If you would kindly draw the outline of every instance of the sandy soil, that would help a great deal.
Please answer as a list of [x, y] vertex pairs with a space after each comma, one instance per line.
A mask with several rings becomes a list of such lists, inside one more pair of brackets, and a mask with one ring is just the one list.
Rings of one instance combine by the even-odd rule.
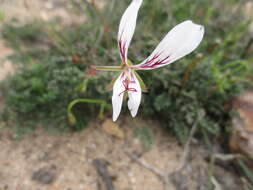
[[[178, 156], [177, 152], [181, 150], [174, 139], [165, 137], [160, 132], [156, 132], [155, 148], [148, 152], [144, 152], [140, 141], [131, 134], [132, 130], [126, 129], [126, 139], [122, 140], [115, 138], [104, 133], [100, 128], [100, 124], [92, 122], [91, 127], [79, 133], [64, 135], [52, 135], [42, 130], [38, 130], [19, 141], [13, 141], [11, 132], [5, 130], [1, 132], [0, 147], [0, 164], [1, 168], [0, 173], [0, 189], [20, 189], [24, 190], [45, 189], [51, 189], [60, 190], [65, 189], [82, 190], [86, 189], [93, 190], [99, 189], [100, 181], [95, 168], [92, 163], [94, 159], [102, 159], [108, 161], [108, 171], [113, 178], [113, 182], [117, 188], [122, 190], [129, 189], [137, 190], [142, 189], [162, 189], [162, 183], [155, 175], [133, 162], [124, 151], [128, 151], [134, 154], [143, 155], [140, 157], [163, 171], [164, 168], [171, 170], [177, 166]], [[127, 126], [122, 126], [125, 130]], [[138, 127], [139, 123], [134, 125]]]
[[[163, 181], [153, 172], [152, 172], [137, 161], [132, 159], [132, 156], [137, 156], [139, 161], [143, 162], [161, 172], [173, 172], [179, 165], [183, 152], [182, 147], [178, 145], [178, 141], [164, 132], [156, 122], [137, 119], [133, 120], [128, 118], [119, 121], [119, 125], [123, 132], [125, 137], [122, 139], [112, 136], [102, 130], [102, 122], [96, 122], [90, 123], [90, 127], [78, 133], [64, 134], [55, 134], [39, 129], [19, 140], [14, 140], [15, 134], [9, 130], [4, 128], [0, 130], [0, 189], [7, 190], [111, 190], [115, 189], [120, 190], [163, 190], [164, 186]], [[171, 181], [170, 190], [206, 190], [208, 182], [208, 164], [204, 158], [204, 150], [198, 142], [191, 147], [190, 158], [185, 169], [181, 172], [170, 176]], [[223, 188], [233, 190], [239, 189], [240, 182], [237, 176], [223, 169], [225, 168], [215, 166], [215, 172], [213, 175]], [[148, 127], [154, 136], [149, 150], [144, 145], [144, 141], [133, 134], [136, 128]], [[100, 169], [99, 165], [108, 169], [103, 175], [96, 169]], [[105, 185], [109, 181], [111, 183], [112, 189]]]
[[[93, 161], [99, 159], [107, 163], [108, 167], [108, 174], [112, 177], [112, 181], [117, 190], [123, 190], [151, 190], [155, 189], [159, 190], [163, 190], [163, 183], [157, 176], [131, 159], [128, 154], [138, 155], [140, 160], [144, 160], [154, 167], [162, 171], [172, 171], [178, 166], [180, 157], [182, 153], [182, 149], [174, 138], [170, 137], [162, 132], [157, 124], [151, 121], [147, 122], [139, 120], [123, 123], [121, 126], [125, 135], [125, 139], [119, 139], [106, 134], [101, 128], [101, 124], [97, 123], [91, 123], [89, 128], [78, 133], [63, 135], [51, 134], [41, 129], [39, 129], [32, 133], [17, 141], [13, 140], [13, 133], [7, 129], [1, 130], [0, 143], [0, 189], [9, 190], [38, 190], [42, 189], [55, 190], [96, 190], [103, 189], [104, 181], [96, 171]], [[196, 172], [189, 177], [179, 177], [185, 181], [180, 182], [189, 188], [186, 189], [197, 189], [198, 182], [197, 177], [201, 176], [204, 180], [202, 185], [206, 182], [206, 173], [207, 163], [200, 157], [194, 155], [193, 162], [197, 167], [188, 166], [185, 172], [189, 174], [193, 169]], [[133, 135], [133, 129], [148, 125], [154, 133], [154, 142], [151, 149], [146, 152], [142, 141]]]
[[19, 23], [24, 23], [33, 21], [37, 19], [41, 19], [45, 21], [47, 21], [54, 18], [60, 18], [63, 23], [68, 24], [72, 23], [73, 21], [77, 21], [84, 18], [75, 14], [72, 10], [72, 4], [70, 3], [66, 3], [69, 1], [65, 0], [30, 0], [1, 0], [0, 3], [0, 11], [3, 13], [4, 17], [4, 22], [8, 22], [13, 19], [18, 19]]

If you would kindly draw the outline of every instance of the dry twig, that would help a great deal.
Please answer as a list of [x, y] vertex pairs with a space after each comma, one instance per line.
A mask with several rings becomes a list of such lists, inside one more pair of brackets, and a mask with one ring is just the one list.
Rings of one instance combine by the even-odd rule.
[[157, 176], [163, 181], [165, 190], [169, 190], [173, 185], [170, 180], [170, 177], [174, 174], [181, 172], [185, 167], [187, 164], [188, 159], [190, 151], [190, 144], [195, 133], [197, 128], [197, 124], [200, 117], [199, 113], [194, 123], [190, 132], [189, 137], [186, 144], [185, 143], [183, 154], [180, 162], [179, 165], [176, 170], [169, 172], [164, 172], [149, 164], [143, 160], [142, 160], [137, 156], [133, 154], [126, 150], [125, 151], [126, 154], [133, 160], [141, 166], [145, 168], [153, 173]]
[[114, 190], [114, 185], [113, 185], [111, 176], [110, 176], [108, 171], [107, 169], [107, 165], [106, 160], [100, 159], [96, 159], [92, 161], [93, 165], [96, 169], [98, 173], [101, 177], [105, 184], [107, 190]]
[[182, 170], [186, 167], [189, 156], [190, 150], [190, 145], [193, 137], [195, 133], [197, 128], [197, 124], [199, 119], [199, 115], [198, 114], [197, 118], [194, 123], [191, 130], [187, 141], [184, 147], [183, 156], [182, 154], [181, 160], [179, 166], [173, 173], [182, 171]]
[[171, 187], [174, 185], [169, 181], [171, 180], [167, 177], [167, 173], [162, 171], [151, 165], [146, 162], [147, 161], [142, 160], [137, 156], [133, 154], [126, 150], [124, 150], [127, 155], [133, 160], [141, 166], [145, 168], [155, 174], [164, 184], [164, 190], [168, 190], [171, 189], [167, 187]]
[[158, 176], [160, 178], [163, 180], [164, 176], [165, 176], [163, 172], [156, 168], [150, 165], [143, 160], [139, 159], [139, 157], [135, 155], [130, 153], [129, 151], [125, 150], [124, 150], [127, 155], [133, 160], [143, 167], [147, 169]]

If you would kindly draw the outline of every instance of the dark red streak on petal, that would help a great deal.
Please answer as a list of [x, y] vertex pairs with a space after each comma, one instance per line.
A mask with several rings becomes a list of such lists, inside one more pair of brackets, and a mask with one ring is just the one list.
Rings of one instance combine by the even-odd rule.
[[118, 41], [118, 44], [120, 52], [121, 57], [124, 63], [126, 60], [126, 55], [125, 57], [126, 51], [126, 41], [123, 41], [122, 38], [124, 32], [124, 28], [121, 33], [120, 37]]
[[[128, 92], [126, 91], [136, 92], [138, 91], [134, 88], [129, 88], [129, 81], [127, 78], [122, 81], [123, 85], [125, 88], [125, 90], [120, 93], [119, 92], [119, 96], [123, 93]], [[132, 80], [131, 83], [133, 82]]]
[[125, 72], [123, 72], [121, 76], [121, 79], [124, 78], [125, 74]]
[[124, 42], [121, 40], [119, 40], [118, 45], [119, 45], [120, 53], [122, 59], [125, 63], [126, 56], [125, 58], [126, 46], [126, 42]]
[[146, 62], [141, 65], [140, 64], [140, 68], [156, 68], [156, 67], [167, 63], [171, 60], [169, 60], [170, 55], [169, 55], [162, 59], [163, 60], [158, 59], [159, 57], [162, 53], [158, 53], [160, 54], [155, 54], [152, 58], [147, 60]]
[[147, 60], [144, 64], [145, 65], [149, 65], [153, 63], [161, 54], [162, 53], [158, 54], [155, 54], [152, 58]]

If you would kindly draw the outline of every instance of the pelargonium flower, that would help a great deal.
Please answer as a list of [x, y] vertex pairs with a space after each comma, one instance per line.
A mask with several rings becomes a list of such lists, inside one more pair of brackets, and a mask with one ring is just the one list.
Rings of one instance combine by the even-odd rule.
[[143, 61], [140, 64], [134, 65], [132, 63], [127, 57], [128, 49], [135, 29], [138, 12], [143, 0], [133, 0], [129, 6], [125, 11], [121, 19], [119, 27], [118, 36], [118, 43], [119, 51], [121, 58], [122, 62], [120, 66], [95, 66], [95, 69], [100, 70], [117, 71], [121, 72], [114, 82], [113, 87], [112, 105], [113, 107], [113, 121], [116, 121], [121, 111], [122, 104], [124, 95], [128, 95], [128, 107], [131, 113], [132, 117], [136, 116], [141, 100], [142, 91], [145, 91], [145, 86], [142, 80], [138, 74], [137, 74], [136, 70], [149, 70], [159, 68], [169, 64], [179, 59], [195, 50], [200, 43], [203, 37], [204, 33], [204, 27], [200, 25], [196, 24], [189, 20], [183, 22], [177, 25], [170, 31], [167, 34], [151, 54]]

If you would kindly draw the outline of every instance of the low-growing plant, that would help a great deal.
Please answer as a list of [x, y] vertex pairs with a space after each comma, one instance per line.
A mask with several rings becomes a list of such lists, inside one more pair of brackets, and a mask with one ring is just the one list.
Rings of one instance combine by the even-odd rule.
[[145, 151], [149, 151], [152, 147], [154, 143], [154, 135], [151, 129], [149, 128], [151, 127], [138, 127], [133, 130], [134, 136], [140, 140], [142, 144]]
[[[140, 11], [141, 22], [137, 25], [136, 32], [131, 45], [133, 51], [129, 51], [129, 59], [141, 61], [150, 54], [162, 37], [173, 26], [183, 20], [191, 19], [198, 23], [205, 25], [206, 33], [203, 42], [196, 52], [177, 62], [172, 64], [165, 69], [140, 73], [146, 84], [149, 88], [143, 99], [144, 103], [140, 108], [139, 117], [151, 117], [160, 121], [168, 130], [174, 134], [184, 143], [187, 138], [191, 127], [198, 112], [202, 112], [205, 116], [198, 123], [198, 135], [204, 139], [209, 144], [214, 140], [224, 134], [230, 122], [230, 109], [225, 109], [225, 105], [235, 95], [245, 88], [245, 84], [249, 85], [251, 81], [248, 77], [251, 71], [252, 57], [249, 52], [245, 52], [249, 39], [247, 35], [249, 22], [240, 13], [240, 7], [233, 13], [230, 8], [235, 6], [235, 2], [205, 0], [199, 0], [193, 3], [191, 0], [183, 1], [170, 0], [152, 1], [145, 0]], [[23, 26], [17, 26], [10, 23], [3, 26], [2, 34], [8, 45], [15, 49], [15, 53], [9, 58], [18, 65], [17, 72], [2, 84], [5, 100], [4, 118], [9, 122], [16, 123], [22, 128], [28, 126], [35, 126], [39, 123], [63, 130], [78, 130], [83, 128], [88, 120], [92, 118], [96, 119], [99, 111], [101, 101], [110, 103], [111, 93], [105, 88], [115, 73], [94, 73], [88, 66], [93, 65], [118, 65], [120, 61], [116, 39], [119, 20], [128, 2], [113, 1], [101, 9], [84, 1], [72, 0], [77, 15], [86, 11], [86, 22], [70, 26], [62, 26], [58, 23], [44, 23], [40, 21]], [[75, 104], [71, 110], [76, 120], [75, 126], [69, 126], [67, 106], [77, 99], [84, 99], [83, 103]], [[105, 114], [110, 114], [110, 106], [106, 106]]]

